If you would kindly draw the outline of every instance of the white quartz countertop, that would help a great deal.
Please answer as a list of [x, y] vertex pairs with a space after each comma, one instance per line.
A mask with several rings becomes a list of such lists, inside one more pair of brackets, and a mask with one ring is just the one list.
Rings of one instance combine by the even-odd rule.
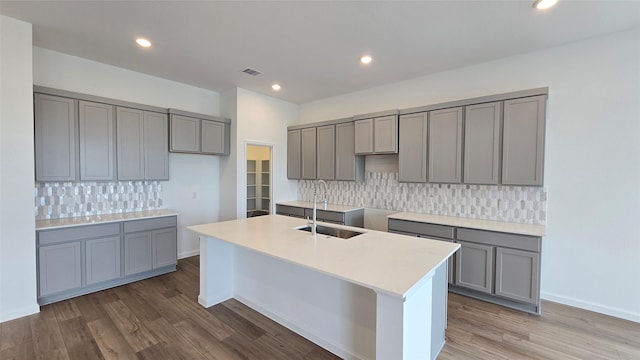
[[[327, 204], [326, 210], [323, 206], [322, 203], [318, 203], [317, 209], [322, 210], [337, 212], [348, 212], [356, 210], [364, 209], [363, 207], [351, 206], [347, 205]], [[280, 202], [276, 205], [282, 205], [296, 207], [304, 208], [308, 208], [313, 209], [313, 202], [301, 201], [291, 201], [287, 202]]]
[[459, 248], [458, 244], [352, 227], [321, 223], [328, 226], [362, 232], [363, 234], [347, 239], [343, 239], [301, 231], [295, 228], [306, 226], [306, 220], [278, 215], [270, 215], [222, 222], [190, 226], [188, 229], [205, 236], [214, 238], [317, 271], [393, 296], [406, 297], [414, 285], [441, 264]]
[[445, 216], [406, 212], [390, 214], [387, 218], [394, 219], [436, 224], [476, 229], [525, 235], [534, 236], [543, 236], [547, 233], [544, 225], [539, 225], [494, 221], [469, 218]]
[[153, 210], [130, 212], [111, 214], [107, 214], [77, 217], [64, 218], [41, 220], [36, 220], [36, 230], [43, 230], [70, 227], [89, 225], [104, 223], [116, 222], [152, 218], [171, 216], [175, 216], [179, 214], [175, 211], [166, 209], [160, 209], [158, 210]]

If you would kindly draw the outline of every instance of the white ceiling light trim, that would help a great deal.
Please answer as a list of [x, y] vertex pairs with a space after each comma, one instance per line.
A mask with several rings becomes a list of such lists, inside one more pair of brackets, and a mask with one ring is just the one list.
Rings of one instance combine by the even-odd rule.
[[550, 8], [556, 4], [558, 0], [536, 0], [533, 4], [532, 6], [537, 9], [540, 10], [544, 10]]
[[281, 88], [282, 87], [278, 84], [276, 83], [271, 86], [274, 91], [279, 91]]
[[360, 60], [361, 63], [367, 65], [365, 64], [370, 64], [372, 61], [372, 57], [369, 55], [365, 55], [361, 57]]
[[149, 40], [141, 37], [137, 38], [135, 39], [137, 40], [135, 40], [138, 45], [142, 47], [147, 48], [151, 47], [152, 44], [151, 43]]

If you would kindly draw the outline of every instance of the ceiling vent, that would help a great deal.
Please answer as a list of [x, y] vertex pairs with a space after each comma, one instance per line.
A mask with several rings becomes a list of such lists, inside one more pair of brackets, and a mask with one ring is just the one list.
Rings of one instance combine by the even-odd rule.
[[257, 76], [261, 74], [262, 73], [254, 69], [249, 68], [245, 68], [247, 69], [242, 70], [242, 72], [252, 76]]

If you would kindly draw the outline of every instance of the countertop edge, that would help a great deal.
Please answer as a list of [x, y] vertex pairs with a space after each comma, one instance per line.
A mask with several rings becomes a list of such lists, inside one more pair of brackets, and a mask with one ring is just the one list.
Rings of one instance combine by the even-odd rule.
[[[172, 216], [177, 216], [180, 214], [176, 211], [167, 209], [162, 209], [158, 210], [120, 213], [114, 214], [95, 215], [84, 217], [76, 217], [52, 219], [36, 220], [35, 225], [35, 230], [37, 231], [58, 229], [111, 223], [116, 222], [131, 221]], [[70, 219], [77, 219], [78, 222], [74, 222]], [[86, 220], [79, 220], [83, 218]]]

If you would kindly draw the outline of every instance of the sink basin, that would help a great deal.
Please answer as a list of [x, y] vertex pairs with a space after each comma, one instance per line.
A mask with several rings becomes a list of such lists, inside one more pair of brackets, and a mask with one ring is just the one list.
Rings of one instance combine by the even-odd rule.
[[[319, 234], [331, 236], [344, 239], [348, 239], [358, 235], [360, 235], [363, 233], [344, 229], [335, 228], [319, 225], [317, 225], [316, 230], [317, 234]], [[304, 231], [311, 232], [311, 226], [306, 226], [297, 229]]]

